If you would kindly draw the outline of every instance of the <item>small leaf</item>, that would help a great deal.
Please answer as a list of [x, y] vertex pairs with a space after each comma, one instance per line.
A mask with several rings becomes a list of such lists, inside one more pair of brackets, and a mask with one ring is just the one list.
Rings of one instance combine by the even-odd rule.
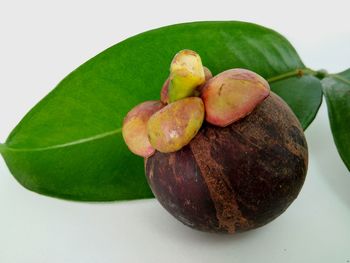
[[330, 75], [326, 78], [322, 80], [323, 92], [325, 96], [327, 104], [330, 123], [333, 136], [336, 145], [339, 153], [341, 157], [350, 172], [350, 69], [338, 74]]
[[[295, 111], [300, 119], [304, 128], [310, 123], [318, 108], [320, 101], [316, 79], [306, 76], [297, 79], [294, 73], [305, 68], [295, 50], [285, 38], [272, 30], [254, 24], [239, 22], [197, 22], [170, 26], [149, 31], [126, 40], [106, 50], [81, 66], [70, 74], [47, 96], [29, 112], [12, 132], [8, 138], [5, 146], [0, 149], [11, 172], [22, 185], [31, 190], [44, 194], [68, 199], [97, 201], [135, 199], [153, 197], [144, 175], [143, 159], [129, 152], [121, 136], [122, 121], [127, 112], [136, 105], [147, 100], [157, 100], [163, 83], [168, 76], [169, 65], [174, 55], [180, 50], [190, 49], [199, 53], [204, 64], [215, 74], [231, 68], [246, 68], [256, 72], [267, 79], [273, 80], [272, 89], [284, 98]], [[299, 109], [299, 105], [306, 105], [312, 100], [316, 100], [304, 109]]]

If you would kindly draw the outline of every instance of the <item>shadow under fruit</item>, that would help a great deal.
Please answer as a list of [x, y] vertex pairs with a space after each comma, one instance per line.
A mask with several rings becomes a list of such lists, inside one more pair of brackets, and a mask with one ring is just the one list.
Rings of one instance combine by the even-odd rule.
[[154, 155], [145, 159], [145, 167], [147, 179], [153, 192], [164, 208], [184, 224], [199, 230], [212, 232], [235, 233], [259, 227], [269, 222], [284, 212], [297, 196], [304, 182], [307, 170], [308, 160], [307, 144], [299, 121], [284, 101], [272, 93], [246, 117], [224, 128], [205, 123], [192, 141], [179, 151], [168, 153], [163, 153], [156, 151]]

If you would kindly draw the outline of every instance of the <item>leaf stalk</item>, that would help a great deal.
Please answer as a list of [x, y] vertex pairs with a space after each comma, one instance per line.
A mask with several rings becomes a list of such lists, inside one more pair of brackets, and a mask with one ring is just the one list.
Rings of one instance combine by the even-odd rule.
[[320, 80], [328, 76], [329, 76], [328, 72], [324, 70], [320, 70], [316, 71], [308, 68], [302, 68], [287, 72], [280, 75], [267, 79], [269, 83], [273, 83], [274, 82], [292, 77], [301, 77], [305, 75], [312, 75], [320, 79]]

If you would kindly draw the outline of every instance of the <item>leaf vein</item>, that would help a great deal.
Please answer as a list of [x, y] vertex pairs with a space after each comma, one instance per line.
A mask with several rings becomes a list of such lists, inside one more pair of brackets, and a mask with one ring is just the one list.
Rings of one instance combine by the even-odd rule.
[[337, 74], [330, 74], [329, 77], [331, 77], [335, 79], [345, 83], [345, 84], [350, 85], [350, 80], [347, 79]]
[[45, 147], [33, 148], [15, 148], [9, 147], [5, 145], [0, 144], [0, 152], [2, 151], [23, 152], [29, 152], [44, 151], [62, 148], [73, 146], [81, 144], [90, 142], [96, 140], [102, 139], [111, 136], [115, 135], [121, 132], [122, 128], [118, 128], [118, 129], [107, 132], [89, 137], [73, 141], [66, 143], [49, 146]]

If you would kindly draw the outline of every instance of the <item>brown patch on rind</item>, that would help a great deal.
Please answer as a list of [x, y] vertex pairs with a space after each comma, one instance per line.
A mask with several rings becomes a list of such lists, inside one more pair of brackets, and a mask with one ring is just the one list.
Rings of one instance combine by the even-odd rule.
[[[297, 118], [289, 107], [287, 103], [280, 98], [280, 97], [273, 93], [271, 93], [270, 96], [273, 100], [273, 104], [265, 105], [274, 109], [275, 113], [272, 114], [279, 114], [279, 118], [278, 122], [280, 123], [282, 129], [285, 134], [280, 134], [280, 137], [287, 138], [285, 145], [288, 150], [295, 155], [301, 157], [304, 161], [305, 166], [307, 171], [308, 161], [308, 152], [307, 143], [305, 139], [303, 129], [300, 124]], [[284, 109], [284, 111], [277, 111], [276, 108]], [[271, 99], [267, 102], [269, 103]]]
[[[211, 138], [212, 143], [211, 156], [224, 168], [224, 172], [229, 178], [236, 195], [236, 200], [243, 215], [254, 223], [254, 228], [261, 226], [269, 222], [285, 211], [297, 196], [304, 182], [307, 169], [308, 158], [306, 141], [301, 127], [298, 120], [287, 105], [276, 95], [272, 93], [269, 97], [248, 116], [240, 121], [216, 133], [216, 138]], [[205, 135], [209, 136], [215, 128], [209, 126]]]
[[218, 221], [215, 215], [215, 208], [207, 187], [205, 182], [202, 177], [194, 159], [193, 154], [190, 148], [187, 146], [179, 151], [167, 154], [156, 152], [155, 155], [148, 159], [146, 163], [146, 176], [152, 191], [164, 208], [180, 221], [186, 225], [199, 230], [211, 232], [221, 232]]
[[[223, 167], [214, 160], [211, 156], [212, 140], [211, 140], [201, 134], [191, 142], [190, 146], [194, 155], [195, 159], [208, 188], [216, 210], [216, 218], [217, 216], [221, 228], [232, 234], [238, 230], [242, 230], [250, 228], [251, 224], [242, 214], [236, 201], [234, 191], [231, 186], [229, 179], [225, 173]], [[209, 137], [215, 136], [213, 133]]]

